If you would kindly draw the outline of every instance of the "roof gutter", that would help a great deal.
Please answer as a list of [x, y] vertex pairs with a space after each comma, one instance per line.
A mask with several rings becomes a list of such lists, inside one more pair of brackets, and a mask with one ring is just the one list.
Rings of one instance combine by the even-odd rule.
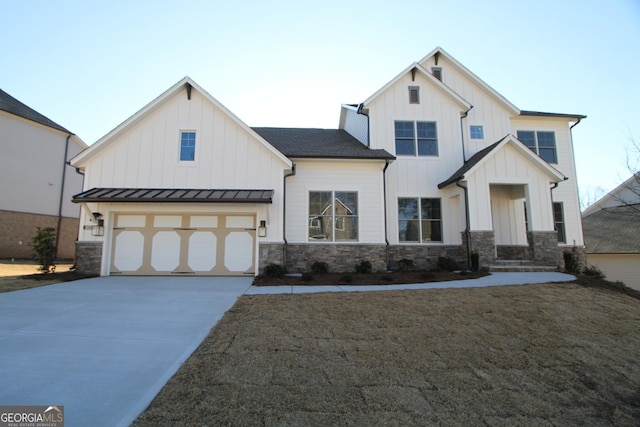
[[461, 185], [461, 181], [465, 178], [464, 175], [454, 182], [458, 187], [463, 189], [464, 194], [465, 214], [465, 220], [466, 224], [465, 231], [466, 242], [467, 262], [467, 268], [470, 269], [472, 264], [471, 261], [471, 244], [470, 221], [469, 202], [468, 197], [468, 186]]
[[290, 172], [285, 174], [283, 178], [283, 205], [282, 214], [283, 228], [282, 226], [283, 234], [283, 267], [286, 272], [287, 265], [287, 248], [288, 242], [286, 236], [286, 197], [287, 193], [286, 188], [287, 178], [291, 177], [296, 175], [296, 164], [292, 162], [292, 168]]

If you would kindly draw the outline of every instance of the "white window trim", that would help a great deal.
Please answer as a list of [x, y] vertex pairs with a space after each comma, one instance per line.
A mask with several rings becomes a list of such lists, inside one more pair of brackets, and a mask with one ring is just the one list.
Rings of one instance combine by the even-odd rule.
[[[198, 142], [198, 131], [194, 129], [180, 129], [178, 133], [178, 148], [177, 146], [178, 151], [177, 156], [178, 164], [185, 166], [195, 165], [198, 160], [199, 143]], [[194, 160], [181, 160], [182, 138], [182, 133], [194, 133], [195, 135]]]
[[[307, 196], [306, 206], [307, 210], [307, 228], [306, 232], [307, 236], [307, 242], [315, 244], [351, 244], [360, 242], [360, 202], [360, 191], [351, 189], [336, 189], [332, 190], [322, 189], [307, 189]], [[311, 217], [309, 206], [309, 201], [312, 193], [316, 193], [317, 192], [327, 192], [331, 193], [332, 202], [331, 205], [331, 223], [333, 228], [331, 240], [314, 240], [309, 237], [309, 228], [317, 219]], [[335, 195], [337, 192], [352, 193], [356, 193], [356, 198], [358, 213], [355, 217], [357, 220], [357, 238], [353, 240], [336, 240], [336, 230], [340, 231], [344, 231], [344, 219], [342, 228], [337, 228], [337, 219], [335, 209]]]
[[[404, 158], [435, 159], [439, 159], [440, 155], [440, 133], [437, 119], [405, 119], [401, 118], [399, 119], [394, 119], [392, 128], [393, 136], [393, 147], [395, 155]], [[418, 146], [417, 125], [418, 122], [425, 123], [434, 123], [436, 130], [436, 148], [437, 154], [433, 155], [424, 155], [418, 154]], [[413, 138], [414, 144], [414, 154], [398, 154], [396, 150], [395, 122], [412, 122], [414, 134]]]

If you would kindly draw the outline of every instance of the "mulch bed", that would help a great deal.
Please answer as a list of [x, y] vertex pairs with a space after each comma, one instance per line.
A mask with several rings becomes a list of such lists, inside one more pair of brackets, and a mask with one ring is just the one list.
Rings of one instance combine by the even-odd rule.
[[394, 271], [392, 272], [370, 273], [319, 273], [278, 277], [257, 276], [253, 281], [253, 285], [258, 286], [279, 286], [294, 285], [303, 286], [336, 285], [354, 286], [375, 285], [404, 284], [438, 282], [457, 280], [472, 279], [485, 276], [489, 274], [488, 272], [476, 272], [420, 271]]

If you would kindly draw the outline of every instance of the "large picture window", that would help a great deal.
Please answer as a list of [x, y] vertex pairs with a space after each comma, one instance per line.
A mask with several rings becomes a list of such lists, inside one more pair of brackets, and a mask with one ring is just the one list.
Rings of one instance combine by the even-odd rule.
[[400, 242], [442, 242], [442, 223], [441, 200], [437, 198], [398, 198], [398, 216], [399, 238]]
[[310, 241], [358, 241], [358, 192], [330, 191], [314, 191], [309, 193], [309, 210], [308, 237]]
[[396, 155], [414, 155], [423, 156], [438, 156], [437, 130], [435, 122], [396, 121], [394, 129], [395, 131], [395, 141]]
[[557, 164], [557, 157], [555, 135], [554, 131], [517, 131], [517, 138], [548, 163]]

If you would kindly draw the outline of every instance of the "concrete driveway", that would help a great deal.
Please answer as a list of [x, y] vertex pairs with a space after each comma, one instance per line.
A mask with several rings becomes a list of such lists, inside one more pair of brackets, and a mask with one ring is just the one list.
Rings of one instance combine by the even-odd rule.
[[0, 294], [0, 405], [64, 405], [65, 426], [104, 426], [129, 425], [145, 408], [170, 378], [197, 347], [220, 318], [251, 285], [252, 277], [233, 278], [229, 277], [102, 277]]

